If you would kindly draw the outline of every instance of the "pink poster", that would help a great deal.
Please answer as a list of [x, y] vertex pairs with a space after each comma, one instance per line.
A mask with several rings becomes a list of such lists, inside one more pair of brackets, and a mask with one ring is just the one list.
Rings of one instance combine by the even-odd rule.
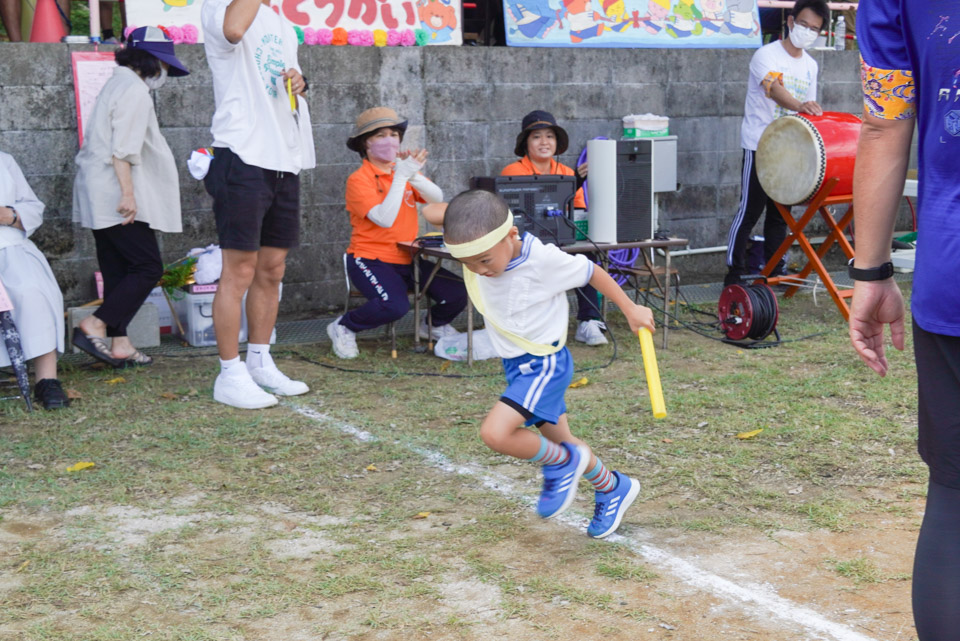
[[102, 88], [113, 73], [116, 64], [113, 52], [73, 52], [71, 56], [75, 90], [79, 144], [82, 145], [84, 127]]

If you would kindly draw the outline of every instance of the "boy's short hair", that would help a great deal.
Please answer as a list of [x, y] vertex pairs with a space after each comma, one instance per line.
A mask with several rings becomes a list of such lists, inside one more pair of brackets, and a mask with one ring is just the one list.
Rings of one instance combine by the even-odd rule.
[[791, 14], [795, 19], [804, 9], [809, 9], [821, 17], [822, 21], [821, 28], [826, 27], [829, 29], [829, 19], [830, 15], [828, 6], [826, 0], [797, 0]]
[[509, 211], [507, 203], [498, 195], [488, 191], [476, 189], [462, 192], [451, 200], [444, 215], [443, 232], [445, 241], [454, 244], [460, 244], [472, 241], [482, 237], [502, 225], [507, 218]]

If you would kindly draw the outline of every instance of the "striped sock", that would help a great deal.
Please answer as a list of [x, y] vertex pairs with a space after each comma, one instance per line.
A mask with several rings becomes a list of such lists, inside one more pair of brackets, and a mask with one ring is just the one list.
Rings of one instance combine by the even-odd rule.
[[540, 435], [540, 448], [537, 454], [529, 460], [546, 465], [556, 465], [566, 463], [569, 459], [569, 454], [565, 448], [558, 444], [551, 441]]
[[595, 467], [589, 472], [584, 474], [583, 478], [590, 482], [593, 486], [596, 492], [606, 493], [616, 489], [617, 485], [617, 477], [609, 470], [605, 466], [597, 456]]

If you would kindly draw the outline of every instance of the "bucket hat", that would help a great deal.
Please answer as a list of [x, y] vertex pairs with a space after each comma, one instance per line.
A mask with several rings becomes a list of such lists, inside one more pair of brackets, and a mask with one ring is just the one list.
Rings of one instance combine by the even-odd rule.
[[408, 121], [401, 119], [393, 109], [386, 107], [376, 107], [363, 111], [356, 119], [354, 128], [346, 143], [348, 148], [359, 153], [363, 151], [360, 146], [361, 136], [386, 127], [400, 129], [401, 137], [407, 128]]
[[189, 74], [188, 68], [174, 54], [174, 43], [163, 31], [156, 27], [141, 27], [132, 31], [128, 37], [126, 47], [134, 49], [138, 49], [149, 53], [159, 60], [169, 65], [168, 75], [172, 77], [184, 76]]
[[557, 146], [556, 155], [562, 154], [568, 149], [569, 140], [567, 132], [557, 124], [555, 117], [551, 113], [541, 110], [536, 110], [529, 113], [522, 119], [521, 130], [516, 139], [515, 155], [522, 157], [527, 154], [527, 139], [534, 130], [549, 128], [553, 130], [557, 139]]

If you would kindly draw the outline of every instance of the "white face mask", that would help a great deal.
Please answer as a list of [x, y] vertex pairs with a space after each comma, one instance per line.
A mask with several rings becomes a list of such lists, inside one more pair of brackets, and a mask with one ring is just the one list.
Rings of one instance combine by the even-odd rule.
[[789, 39], [793, 45], [800, 49], [805, 49], [813, 45], [819, 35], [818, 31], [808, 28], [796, 23], [789, 35]]
[[168, 74], [165, 68], [161, 67], [161, 71], [159, 75], [151, 77], [145, 78], [143, 80], [150, 90], [156, 90], [163, 86], [167, 78]]

